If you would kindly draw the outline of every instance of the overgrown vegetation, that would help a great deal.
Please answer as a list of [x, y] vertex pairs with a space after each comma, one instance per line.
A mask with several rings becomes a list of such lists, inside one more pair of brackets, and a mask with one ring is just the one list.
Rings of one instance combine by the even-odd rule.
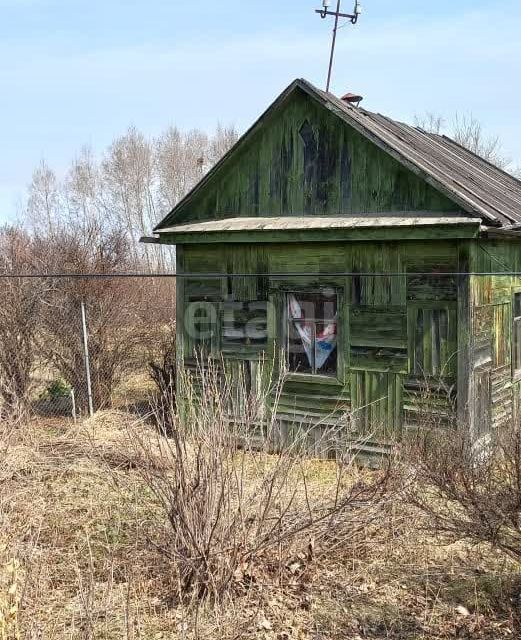
[[[139, 375], [148, 368], [146, 359], [175, 317], [174, 283], [111, 277], [117, 274], [149, 273], [174, 271], [174, 249], [139, 242], [141, 235], [148, 235], [162, 212], [169, 210], [235, 142], [237, 135], [233, 127], [218, 126], [213, 136], [197, 130], [184, 133], [172, 126], [155, 140], [147, 139], [133, 127], [113, 142], [102, 157], [96, 158], [85, 148], [71, 164], [65, 176], [60, 178], [43, 161], [34, 172], [18, 227], [5, 227], [0, 230], [0, 267], [3, 275], [42, 275], [42, 278], [3, 278], [0, 283], [3, 304], [0, 313], [0, 411], [4, 414], [29, 410], [53, 378], [61, 377], [74, 391], [78, 411], [85, 413], [88, 406], [80, 307], [83, 302], [87, 312], [93, 401], [96, 409], [109, 406], [114, 389], [125, 376]], [[161, 393], [167, 393], [169, 403], [173, 400], [172, 385], [163, 380]], [[71, 278], [53, 278], [57, 274], [74, 274]]]
[[[521, 615], [519, 565], [512, 554], [499, 554], [474, 538], [457, 542], [439, 537], [430, 513], [409, 500], [409, 493], [431, 505], [437, 505], [435, 476], [422, 474], [419, 461], [403, 477], [397, 465], [376, 472], [356, 467], [338, 434], [326, 431], [323, 436], [339, 450], [337, 460], [315, 460], [304, 456], [310, 428], [303, 424], [289, 444], [275, 423], [265, 416], [267, 439], [259, 447], [258, 428], [260, 399], [241, 392], [216, 369], [200, 375], [195, 386], [183, 378], [181, 403], [171, 414], [172, 437], [148, 421], [125, 412], [103, 412], [76, 425], [55, 418], [17, 428], [2, 426], [0, 438], [0, 592], [1, 630], [7, 638], [79, 638], [84, 639], [195, 638], [331, 639], [514, 638]], [[434, 468], [458, 468], [453, 455], [440, 444]], [[475, 471], [475, 482], [485, 490], [487, 466]], [[492, 501], [497, 504], [508, 494], [491, 484]], [[514, 468], [507, 467], [507, 478], [515, 479]], [[277, 384], [269, 390], [277, 403]], [[228, 422], [230, 412], [243, 423]]]
[[409, 466], [413, 468], [413, 481], [408, 485], [407, 494], [410, 503], [428, 517], [427, 524], [435, 533], [445, 535], [450, 541], [465, 540], [473, 544], [487, 543], [509, 556], [515, 561], [521, 562], [521, 427], [514, 423], [500, 433], [495, 434], [479, 446], [467, 434], [437, 429], [428, 431], [426, 435], [415, 441], [404, 457], [404, 464], [409, 475]]
[[85, 381], [85, 373], [81, 305], [84, 304], [88, 326], [89, 351], [93, 401], [96, 408], [108, 407], [114, 389], [124, 374], [131, 371], [140, 353], [154, 334], [148, 291], [144, 282], [128, 279], [107, 277], [114, 273], [133, 269], [130, 248], [124, 234], [117, 232], [102, 236], [93, 228], [85, 235], [63, 228], [59, 233], [40, 240], [39, 247], [46, 272], [55, 273], [97, 274], [101, 277], [80, 279], [76, 278], [51, 278], [38, 321], [37, 348], [43, 359], [53, 367], [75, 391], [79, 410], [85, 411], [88, 406], [87, 387]]
[[157, 337], [159, 345], [155, 345], [149, 354], [148, 365], [150, 374], [155, 386], [154, 410], [158, 423], [163, 430], [165, 434], [171, 434], [174, 427], [174, 419], [177, 409], [176, 385], [177, 381], [176, 346], [176, 327], [175, 322], [170, 322], [165, 330], [161, 331]]
[[[44, 293], [42, 283], [37, 279], [24, 279], [13, 277], [3, 277], [0, 281], [0, 293], [2, 301], [0, 308], [0, 377], [0, 418], [11, 418], [13, 414], [26, 411], [29, 398], [31, 375], [35, 354], [34, 343], [41, 307], [41, 298]], [[0, 228], [0, 272], [5, 276], [15, 275], [34, 265], [35, 257], [32, 238], [20, 228]]]
[[[281, 438], [274, 418], [263, 423], [263, 443], [255, 435], [255, 422], [251, 419], [267, 399], [249, 395], [241, 380], [230, 379], [215, 365], [199, 372], [199, 384], [196, 392], [189, 378], [183, 380], [183, 407], [168, 420], [171, 438], [152, 442], [134, 431], [132, 441], [139, 444], [138, 452], [143, 460], [152, 460], [153, 464], [140, 467], [143, 478], [163, 509], [168, 523], [165, 542], [157, 545], [172, 564], [176, 577], [176, 596], [181, 601], [221, 600], [236, 589], [244, 590], [252, 582], [269, 577], [279, 584], [290, 581], [304, 572], [317, 555], [360, 542], [369, 526], [381, 521], [389, 475], [383, 470], [367, 482], [353, 483], [351, 474], [352, 458], [348, 450], [341, 452], [336, 462], [331, 464], [330, 477], [318, 493], [310, 485], [308, 455], [308, 428], [304, 424], [287, 438]], [[278, 388], [271, 388], [264, 393], [277, 398]], [[325, 430], [323, 438], [328, 439], [331, 434]]]

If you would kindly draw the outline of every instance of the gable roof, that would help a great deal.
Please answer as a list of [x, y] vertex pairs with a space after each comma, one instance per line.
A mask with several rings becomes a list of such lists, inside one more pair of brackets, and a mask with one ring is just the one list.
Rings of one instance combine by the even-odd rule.
[[501, 227], [511, 227], [521, 223], [521, 181], [462, 147], [446, 136], [429, 133], [423, 130], [391, 119], [385, 116], [352, 106], [333, 95], [320, 90], [304, 79], [298, 79], [291, 83], [268, 109], [180, 203], [155, 227], [154, 231], [159, 231], [175, 223], [177, 211], [191, 200], [212, 178], [235, 151], [244, 144], [269, 115], [280, 106], [294, 91], [301, 90], [328, 109], [411, 171], [418, 175], [456, 203], [466, 212], [472, 216], [481, 218], [489, 225]]

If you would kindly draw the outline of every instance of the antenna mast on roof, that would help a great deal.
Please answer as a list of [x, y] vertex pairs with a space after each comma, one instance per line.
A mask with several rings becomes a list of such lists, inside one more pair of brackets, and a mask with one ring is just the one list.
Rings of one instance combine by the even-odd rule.
[[332, 0], [323, 0], [323, 9], [319, 9], [314, 12], [319, 13], [322, 19], [324, 19], [328, 16], [334, 16], [335, 18], [331, 50], [326, 87], [326, 91], [329, 92], [330, 88], [335, 50], [337, 32], [339, 28], [339, 18], [347, 18], [352, 24], [356, 24], [362, 11], [360, 0], [355, 0], [355, 5], [352, 14], [340, 13], [341, 5], [341, 0], [337, 0], [337, 6], [336, 11], [330, 11], [329, 8]]

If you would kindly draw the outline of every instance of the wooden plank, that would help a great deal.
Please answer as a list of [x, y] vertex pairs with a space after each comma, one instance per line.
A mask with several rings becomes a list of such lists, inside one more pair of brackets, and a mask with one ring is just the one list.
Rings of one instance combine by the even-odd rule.
[[161, 243], [170, 245], [199, 244], [203, 242], [207, 244], [277, 243], [332, 242], [342, 241], [347, 242], [417, 240], [436, 240], [477, 238], [479, 234], [479, 227], [471, 225], [440, 224], [432, 227], [386, 228], [321, 229], [268, 231], [263, 230], [228, 232], [215, 232], [202, 234], [198, 232], [185, 232], [166, 233], [161, 236]]
[[366, 307], [358, 306], [351, 308], [350, 343], [353, 346], [372, 347], [407, 348], [407, 317], [405, 308], [380, 307]]

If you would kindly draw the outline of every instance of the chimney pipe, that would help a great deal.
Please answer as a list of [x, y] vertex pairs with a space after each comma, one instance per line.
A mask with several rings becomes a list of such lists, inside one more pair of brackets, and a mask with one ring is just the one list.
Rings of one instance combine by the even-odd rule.
[[363, 96], [356, 94], [350, 93], [346, 93], [345, 95], [341, 97], [341, 100], [356, 107], [358, 107], [360, 103], [363, 99]]

